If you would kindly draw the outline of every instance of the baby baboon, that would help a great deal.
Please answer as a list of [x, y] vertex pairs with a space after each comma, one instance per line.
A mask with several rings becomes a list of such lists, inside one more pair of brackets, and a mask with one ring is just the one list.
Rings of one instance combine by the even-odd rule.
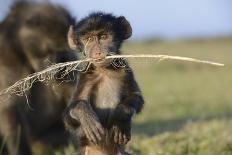
[[80, 21], [75, 25], [70, 27], [68, 35], [68, 41], [71, 48], [84, 53], [87, 58], [92, 58], [96, 60], [89, 66], [86, 73], [81, 73], [78, 84], [70, 104], [66, 108], [64, 116], [64, 120], [68, 130], [72, 133], [74, 139], [78, 139], [79, 145], [83, 154], [87, 155], [101, 153], [107, 155], [121, 155], [128, 154], [124, 151], [124, 147], [131, 138], [131, 119], [134, 114], [140, 112], [143, 106], [144, 101], [139, 88], [134, 78], [132, 70], [125, 61], [116, 59], [112, 60], [108, 59], [103, 59], [108, 55], [120, 54], [120, 47], [123, 41], [129, 38], [133, 32], [128, 21], [123, 17], [116, 17], [111, 14], [99, 13], [93, 13]]
[[[73, 60], [77, 59], [76, 54], [67, 52], [69, 48], [67, 44], [66, 37], [69, 25], [73, 23], [73, 19], [68, 12], [64, 8], [45, 3], [36, 3], [24, 1], [14, 4], [8, 16], [0, 23], [0, 90], [4, 89], [8, 87], [18, 80], [34, 72], [36, 72], [44, 68], [48, 63], [43, 60], [48, 60], [52, 63]], [[52, 131], [60, 129], [64, 135], [62, 120], [62, 112], [65, 107], [74, 83], [71, 82], [57, 88], [56, 91], [40, 83], [36, 83], [27, 95], [30, 104], [33, 110], [29, 109], [26, 103], [25, 97], [19, 97], [12, 95], [9, 99], [4, 96], [0, 96], [0, 118], [1, 122], [0, 127], [0, 134], [2, 138], [6, 140], [6, 149], [9, 155], [30, 155], [31, 153], [30, 142], [39, 137], [43, 137], [46, 141], [46, 131]], [[62, 137], [60, 134], [59, 136], [56, 137]], [[55, 140], [57, 143], [58, 139]]]

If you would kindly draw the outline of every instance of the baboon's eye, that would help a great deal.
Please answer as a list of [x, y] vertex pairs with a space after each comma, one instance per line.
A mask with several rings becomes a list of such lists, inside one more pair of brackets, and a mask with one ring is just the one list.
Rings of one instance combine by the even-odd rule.
[[107, 34], [102, 34], [100, 37], [101, 40], [106, 40], [108, 38]]
[[91, 36], [89, 37], [88, 37], [85, 39], [89, 42], [91, 42], [95, 39]]

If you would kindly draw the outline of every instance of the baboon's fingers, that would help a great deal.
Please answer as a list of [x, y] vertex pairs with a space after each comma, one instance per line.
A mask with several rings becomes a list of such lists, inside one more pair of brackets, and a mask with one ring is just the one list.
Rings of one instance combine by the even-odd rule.
[[90, 141], [94, 142], [96, 145], [97, 141], [97, 140], [95, 136], [89, 127], [88, 129], [87, 127], [87, 132], [90, 138]]
[[123, 144], [127, 144], [127, 143], [129, 140], [125, 134], [123, 134]]
[[114, 142], [117, 143], [118, 143], [119, 136], [118, 133], [119, 135], [118, 129], [116, 126], [114, 129]]
[[104, 128], [102, 126], [99, 122], [96, 122], [95, 124], [99, 132], [103, 135], [105, 134]]
[[124, 141], [123, 139], [123, 135], [122, 132], [119, 132], [119, 136], [118, 139], [119, 137], [118, 141], [120, 145], [122, 145]]
[[87, 130], [88, 129], [83, 129], [86, 137], [87, 137], [87, 139], [91, 141], [91, 138]]
[[96, 137], [99, 142], [101, 139], [102, 139], [100, 134], [98, 128], [97, 129], [95, 125], [91, 125], [92, 134]]

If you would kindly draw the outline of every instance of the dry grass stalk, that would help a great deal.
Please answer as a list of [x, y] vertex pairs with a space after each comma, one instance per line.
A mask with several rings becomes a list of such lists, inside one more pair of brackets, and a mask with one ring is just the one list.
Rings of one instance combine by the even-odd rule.
[[[0, 96], [8, 94], [15, 94], [21, 96], [25, 94], [25, 92], [29, 90], [35, 82], [51, 82], [56, 79], [56, 74], [61, 71], [61, 76], [59, 79], [70, 73], [70, 72], [75, 70], [80, 72], [83, 70], [78, 69], [81, 63], [86, 62], [90, 62], [90, 63], [95, 60], [91, 59], [82, 59], [84, 60], [80, 60], [69, 62], [55, 64], [50, 66], [46, 69], [39, 72], [34, 73], [30, 75], [25, 78], [18, 81], [16, 83], [9, 87], [1, 91], [0, 92]], [[142, 54], [144, 55], [117, 55], [107, 56], [106, 59], [125, 58], [155, 58], [156, 60], [160, 60], [171, 59], [185, 61], [200, 63], [201, 63], [218, 66], [224, 66], [224, 64], [208, 61], [202, 60], [186, 57], [175, 56], [165, 55], [154, 55], [148, 54], [150, 55], [146, 55]]]

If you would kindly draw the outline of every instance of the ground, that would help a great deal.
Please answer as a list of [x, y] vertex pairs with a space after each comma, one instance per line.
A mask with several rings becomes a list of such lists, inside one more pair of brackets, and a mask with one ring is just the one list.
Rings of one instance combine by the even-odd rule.
[[[232, 86], [232, 39], [214, 39], [212, 40], [164, 41], [154, 40], [143, 42], [131, 43], [127, 43], [123, 48], [124, 53], [133, 54], [164, 54], [193, 57], [205, 60], [210, 60], [225, 63], [226, 67], [217, 67], [204, 64], [199, 64], [179, 61], [167, 60], [158, 62], [151, 59], [138, 59], [130, 62], [135, 72], [136, 78], [142, 90], [146, 103], [144, 108], [141, 114], [135, 117], [133, 124], [133, 136], [128, 148], [133, 151], [135, 155], [232, 155]], [[75, 152], [71, 144], [70, 146], [64, 149], [56, 150], [50, 150], [57, 155], [71, 155]], [[36, 155], [43, 154], [40, 150], [35, 149]]]

